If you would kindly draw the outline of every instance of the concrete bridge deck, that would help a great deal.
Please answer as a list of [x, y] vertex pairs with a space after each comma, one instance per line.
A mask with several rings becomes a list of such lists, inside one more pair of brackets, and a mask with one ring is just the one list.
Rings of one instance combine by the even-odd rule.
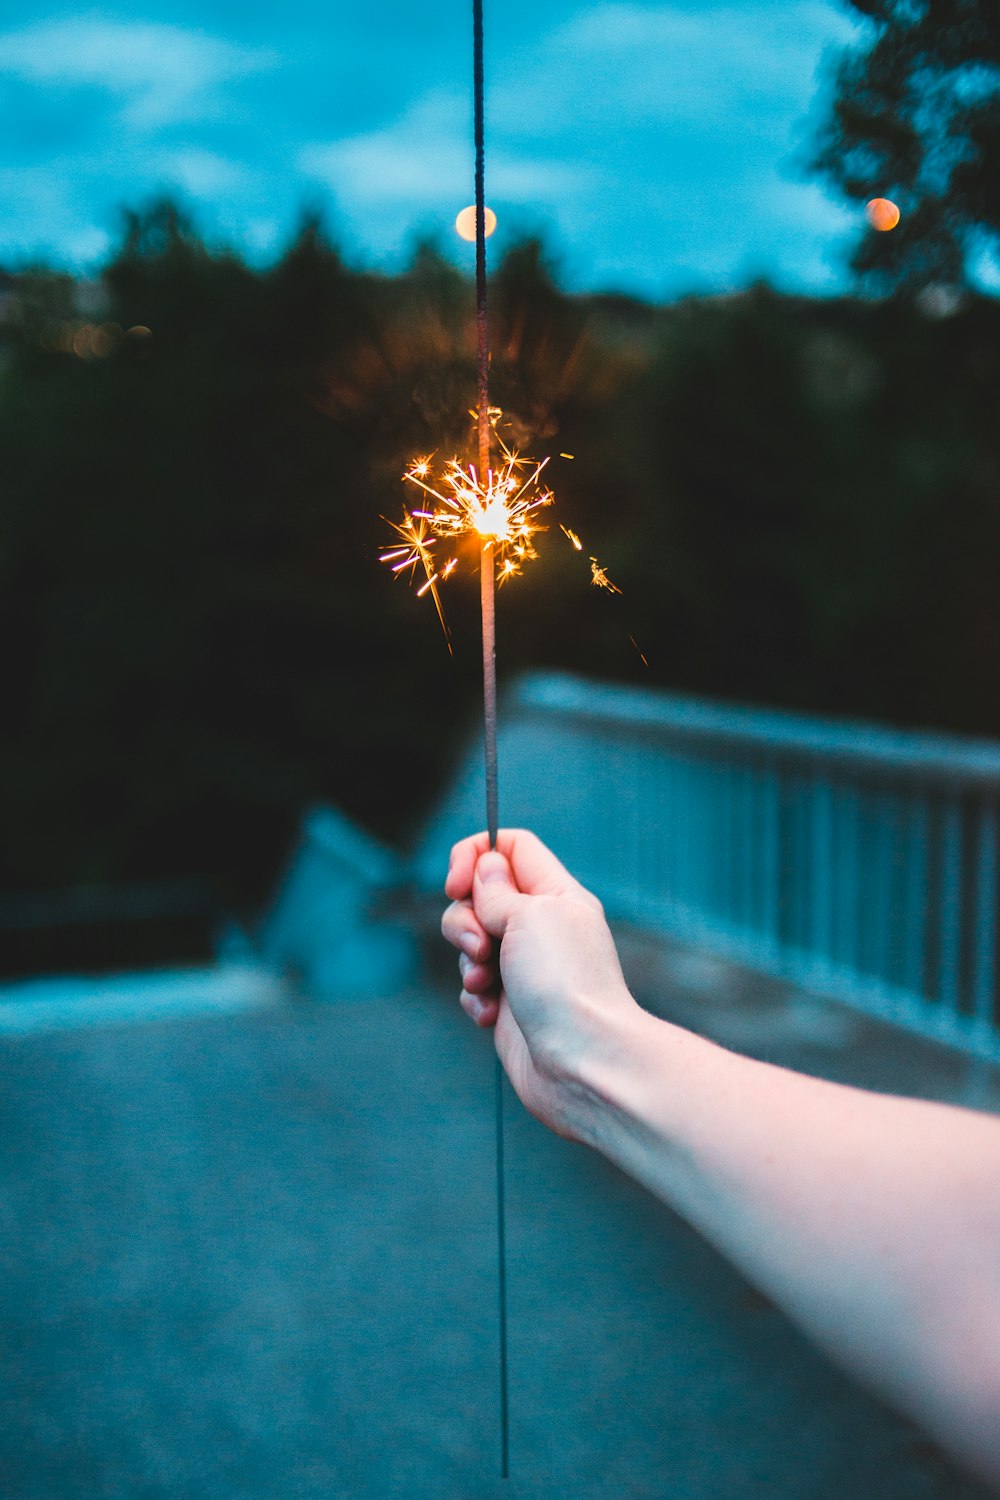
[[[0, 1193], [6, 1334], [1, 1379], [0, 1494], [13, 1500], [337, 1500], [560, 1496], [671, 1500], [953, 1500], [980, 1496], [917, 1431], [850, 1385], [685, 1225], [599, 1159], [550, 1136], [513, 1103], [508, 1115], [512, 1480], [497, 1480], [491, 1048], [458, 1014], [445, 973], [424, 975], [407, 993], [324, 1006], [275, 994], [219, 1009], [206, 974], [204, 1014], [189, 983], [186, 1004], [141, 1022], [121, 1004], [101, 1022], [98, 1013], [0, 1034]], [[1000, 1106], [996, 1071], [692, 953], [623, 934], [626, 965], [642, 999], [770, 1059], [881, 1087]]]

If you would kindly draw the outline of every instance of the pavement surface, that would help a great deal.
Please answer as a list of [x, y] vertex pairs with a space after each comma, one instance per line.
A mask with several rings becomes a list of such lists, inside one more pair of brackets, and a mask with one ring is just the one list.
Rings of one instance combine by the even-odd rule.
[[[461, 1019], [443, 973], [393, 997], [320, 1006], [285, 994], [219, 1007], [209, 974], [187, 976], [183, 1004], [145, 1020], [139, 1007], [114, 1010], [0, 1033], [0, 1249], [4, 1286], [0, 1494], [7, 1500], [322, 1500], [555, 1497], [685, 1500], [971, 1500], [986, 1493], [961, 1477], [920, 1433], [850, 1384], [681, 1221], [596, 1156], [548, 1135], [507, 1095], [511, 1481], [498, 1476], [492, 1060], [489, 1040]], [[641, 999], [751, 1052], [852, 1081], [1000, 1107], [996, 1073], [699, 955], [622, 934], [626, 967]]]

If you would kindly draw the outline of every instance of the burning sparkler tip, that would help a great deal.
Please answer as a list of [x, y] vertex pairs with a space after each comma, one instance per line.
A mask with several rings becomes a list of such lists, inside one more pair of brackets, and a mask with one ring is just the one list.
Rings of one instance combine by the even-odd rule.
[[[531, 538], [542, 529], [535, 517], [537, 510], [554, 502], [552, 491], [540, 487], [538, 480], [548, 460], [537, 461], [520, 455], [499, 438], [499, 461], [482, 476], [474, 463], [463, 463], [456, 457], [436, 468], [433, 454], [417, 456], [404, 472], [404, 478], [418, 487], [426, 498], [422, 508], [404, 512], [403, 521], [391, 524], [402, 545], [385, 549], [380, 557], [396, 572], [421, 570], [425, 577], [417, 591], [419, 597], [430, 592], [447, 635], [438, 587], [456, 571], [460, 557], [452, 556], [442, 567], [433, 551], [437, 541], [479, 536], [484, 550], [495, 548], [497, 576], [500, 584], [519, 574], [524, 563], [537, 557]], [[503, 411], [491, 406], [488, 417], [494, 430]]]

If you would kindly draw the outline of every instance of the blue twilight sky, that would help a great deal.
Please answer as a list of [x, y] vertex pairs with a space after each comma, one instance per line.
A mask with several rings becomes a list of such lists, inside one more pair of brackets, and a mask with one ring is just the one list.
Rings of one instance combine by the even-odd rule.
[[[451, 254], [471, 258], [452, 231], [453, 215], [472, 198], [470, 5], [467, 0], [292, 0], [264, 7], [245, 0], [137, 0], [87, 9], [41, 0], [5, 0], [0, 13], [0, 260], [10, 266], [38, 253], [82, 269], [99, 258], [116, 236], [117, 210], [167, 188], [185, 197], [207, 233], [265, 261], [287, 242], [303, 204], [324, 204], [336, 237], [353, 261], [388, 270], [402, 263], [418, 235], [436, 234]], [[763, 274], [788, 290], [830, 293], [847, 286], [846, 255], [861, 229], [860, 215], [807, 179], [804, 166], [830, 57], [860, 34], [838, 0], [673, 0], [663, 4], [600, 0], [486, 0], [487, 88], [487, 196], [505, 233], [542, 232], [571, 287], [628, 291], [655, 298], [696, 290], [725, 291]]]

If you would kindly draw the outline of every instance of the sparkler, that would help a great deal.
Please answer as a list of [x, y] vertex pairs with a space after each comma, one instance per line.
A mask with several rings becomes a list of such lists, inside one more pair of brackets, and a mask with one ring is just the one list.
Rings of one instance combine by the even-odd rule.
[[[451, 651], [451, 644], [439, 588], [459, 568], [461, 543], [472, 538], [479, 555], [482, 613], [486, 802], [490, 847], [496, 846], [498, 822], [497, 732], [494, 590], [520, 573], [525, 564], [538, 558], [533, 538], [544, 529], [537, 514], [555, 501], [552, 491], [542, 482], [548, 459], [528, 459], [509, 447], [495, 432], [503, 412], [489, 405], [485, 373], [489, 365], [485, 344], [485, 289], [480, 289], [480, 404], [476, 413], [479, 441], [479, 465], [453, 457], [435, 468], [434, 455], [415, 458], [406, 470], [403, 479], [420, 493], [420, 503], [392, 525], [395, 541], [379, 555], [396, 576], [408, 574], [413, 582], [422, 576], [416, 593], [431, 596]], [[495, 1067], [500, 1395], [501, 1475], [506, 1480], [509, 1470], [503, 1126], [503, 1074], [498, 1055]], [[614, 595], [622, 593], [595, 556], [590, 556], [591, 582]], [[583, 543], [573, 529], [559, 525], [574, 551], [583, 552]], [[490, 449], [494, 435], [500, 452], [498, 464], [492, 464]]]
[[[450, 647], [451, 643], [438, 587], [459, 567], [459, 552], [453, 549], [467, 537], [478, 538], [480, 551], [492, 548], [494, 575], [499, 586], [520, 574], [525, 564], [538, 556], [532, 539], [543, 528], [535, 514], [555, 501], [552, 492], [542, 484], [542, 475], [549, 461], [525, 458], [498, 439], [502, 462], [483, 473], [476, 465], [451, 458], [436, 472], [430, 456], [414, 459], [403, 478], [426, 496], [420, 508], [405, 510], [402, 522], [391, 523], [396, 542], [379, 556], [397, 574], [424, 575], [417, 589], [418, 596], [430, 593]], [[493, 433], [502, 413], [496, 408], [490, 408], [490, 428]]]
[[[430, 593], [450, 647], [450, 637], [438, 588], [460, 567], [459, 553], [450, 546], [467, 537], [479, 538], [482, 547], [493, 546], [495, 578], [499, 587], [520, 574], [525, 564], [538, 558], [533, 539], [544, 528], [535, 513], [555, 502], [555, 494], [542, 483], [542, 475], [549, 461], [524, 457], [497, 438], [503, 460], [481, 479], [475, 465], [451, 458], [435, 473], [432, 456], [415, 458], [403, 477], [427, 496], [421, 507], [404, 511], [402, 522], [390, 522], [396, 543], [380, 552], [380, 560], [388, 564], [394, 574], [424, 575], [417, 589], [418, 598]], [[614, 594], [622, 593], [597, 558], [589, 555], [591, 584]], [[583, 553], [584, 545], [576, 531], [560, 523], [559, 528], [575, 551]], [[490, 424], [494, 434], [502, 411], [490, 408]]]
[[[485, 239], [488, 232], [485, 202], [483, 23], [482, 0], [473, 0], [473, 80], [474, 84], [477, 404], [478, 463], [464, 464], [453, 458], [436, 474], [430, 458], [416, 459], [404, 476], [424, 496], [419, 507], [405, 512], [402, 522], [394, 525], [396, 542], [381, 555], [396, 574], [424, 575], [418, 593], [430, 593], [447, 639], [448, 635], [438, 587], [459, 566], [455, 545], [468, 535], [478, 538], [481, 591], [484, 700], [486, 809], [490, 846], [495, 848], [498, 828], [498, 791], [496, 738], [495, 591], [498, 566], [501, 583], [517, 573], [524, 562], [535, 556], [532, 537], [538, 528], [533, 513], [552, 499], [538, 483], [545, 463], [531, 464], [501, 444], [502, 462], [495, 470], [491, 460], [491, 438], [500, 413], [490, 406]], [[501, 1475], [506, 1480], [509, 1468], [503, 1098], [503, 1071], [497, 1054], [495, 1072]]]
[[[542, 479], [548, 460], [531, 460], [506, 445], [496, 429], [503, 412], [490, 405], [485, 239], [497, 222], [485, 205], [484, 178], [483, 0], [473, 0], [477, 389], [477, 463], [453, 458], [435, 467], [433, 455], [416, 458], [405, 471], [404, 480], [419, 493], [419, 502], [392, 526], [395, 538], [380, 556], [394, 574], [420, 581], [416, 592], [432, 598], [450, 649], [451, 645], [439, 588], [458, 569], [464, 542], [471, 538], [479, 559], [482, 623], [486, 813], [490, 847], [496, 846], [498, 826], [497, 725], [495, 646], [495, 589], [519, 574], [526, 563], [537, 558], [533, 538], [544, 529], [538, 516], [555, 498]], [[497, 1055], [495, 1073], [501, 1476], [506, 1479], [509, 1471], [503, 1097], [503, 1071]], [[620, 593], [596, 558], [590, 558], [592, 583], [613, 593]], [[574, 532], [561, 527], [574, 549], [581, 552], [584, 546]]]

